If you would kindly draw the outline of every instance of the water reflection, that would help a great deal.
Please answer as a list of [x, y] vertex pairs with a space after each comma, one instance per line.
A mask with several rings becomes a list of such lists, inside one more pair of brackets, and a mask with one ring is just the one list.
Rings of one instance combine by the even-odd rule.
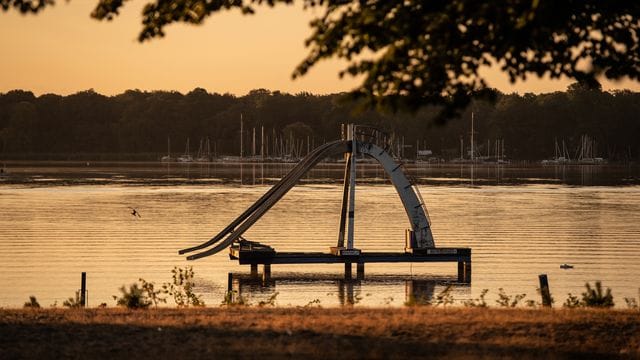
[[[294, 167], [296, 163], [226, 162], [188, 163], [138, 163], [104, 162], [83, 163], [75, 162], [8, 162], [7, 167], [7, 174], [0, 178], [0, 183], [16, 184], [29, 183], [36, 183], [40, 185], [55, 184], [82, 184], [125, 183], [152, 185], [206, 184], [211, 182], [238, 183], [242, 185], [274, 184]], [[419, 184], [438, 185], [459, 185], [470, 186], [540, 184], [562, 184], [586, 186], [621, 185], [640, 185], [640, 167], [621, 165], [546, 165], [526, 164], [443, 164], [417, 163], [407, 164], [403, 167]], [[343, 176], [343, 162], [325, 162], [319, 164], [305, 175], [301, 182], [330, 183], [339, 183]], [[358, 180], [362, 183], [389, 184], [388, 177], [377, 163], [364, 162], [358, 165]]]
[[[266, 277], [255, 274], [235, 274], [229, 273], [227, 288], [233, 302], [248, 302], [252, 304], [267, 303], [280, 296], [286, 297], [300, 290], [308, 294], [314, 294], [318, 297], [306, 299], [308, 305], [323, 304], [347, 306], [371, 303], [375, 304], [398, 305], [408, 304], [417, 305], [432, 304], [437, 294], [447, 289], [459, 300], [468, 299], [471, 294], [471, 284], [458, 282], [456, 277], [436, 277], [373, 275], [361, 280], [357, 279], [346, 279], [325, 274], [286, 274], [273, 277]], [[404, 298], [398, 298], [398, 294], [404, 294]]]

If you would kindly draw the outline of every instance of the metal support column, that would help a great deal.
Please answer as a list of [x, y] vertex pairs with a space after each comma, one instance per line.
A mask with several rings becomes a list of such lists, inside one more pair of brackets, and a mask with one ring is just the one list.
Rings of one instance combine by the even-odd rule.
[[343, 186], [343, 193], [339, 231], [337, 247], [344, 247], [345, 230], [346, 222], [346, 218], [349, 199], [350, 174], [351, 162], [351, 154], [347, 152], [345, 159], [345, 166]]
[[349, 203], [348, 221], [347, 244], [346, 249], [353, 249], [354, 247], [355, 206], [355, 190], [356, 168], [357, 146], [357, 142], [355, 132], [355, 125], [349, 123], [349, 137], [351, 141], [351, 153], [350, 157], [351, 163], [350, 168]]

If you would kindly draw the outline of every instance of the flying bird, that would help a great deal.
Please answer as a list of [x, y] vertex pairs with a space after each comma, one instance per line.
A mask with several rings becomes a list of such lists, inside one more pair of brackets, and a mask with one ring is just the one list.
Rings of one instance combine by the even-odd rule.
[[131, 215], [138, 218], [141, 218], [141, 216], [139, 212], [134, 208], [133, 207], [129, 207], [130, 210], [131, 208]]

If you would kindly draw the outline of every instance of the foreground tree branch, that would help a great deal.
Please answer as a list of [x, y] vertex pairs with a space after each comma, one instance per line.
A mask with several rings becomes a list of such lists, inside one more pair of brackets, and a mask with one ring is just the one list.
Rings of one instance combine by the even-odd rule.
[[[433, 0], [429, 1], [409, 0], [302, 0], [305, 8], [319, 6], [325, 9], [324, 14], [310, 23], [313, 32], [306, 42], [309, 53], [293, 72], [293, 78], [305, 75], [313, 66], [322, 60], [335, 57], [347, 60], [349, 65], [338, 75], [364, 76], [363, 83], [349, 95], [368, 106], [415, 111], [426, 105], [442, 106], [440, 120], [450, 117], [466, 106], [475, 98], [492, 98], [493, 94], [479, 71], [482, 66], [496, 65], [509, 76], [512, 82], [532, 76], [569, 77], [591, 88], [598, 88], [598, 78], [640, 80], [640, 1], [567, 0], [563, 1], [537, 0]], [[254, 13], [257, 5], [291, 4], [292, 0], [147, 0], [142, 16], [142, 29], [138, 37], [141, 42], [165, 35], [164, 27], [175, 22], [199, 24], [215, 12], [236, 9], [247, 15]], [[55, 0], [0, 0], [3, 9], [15, 8], [24, 13], [35, 12], [53, 4]], [[92, 16], [98, 20], [113, 19], [125, 4], [125, 0], [99, 0]]]

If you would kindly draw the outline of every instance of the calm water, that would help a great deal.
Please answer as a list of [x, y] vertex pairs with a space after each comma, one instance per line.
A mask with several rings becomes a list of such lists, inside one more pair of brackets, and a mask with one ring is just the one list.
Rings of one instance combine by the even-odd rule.
[[[248, 268], [229, 260], [226, 252], [190, 263], [176, 251], [210, 238], [245, 209], [290, 168], [291, 164], [250, 165], [170, 166], [154, 164], [8, 164], [9, 177], [0, 178], [0, 288], [0, 307], [19, 307], [33, 294], [44, 307], [70, 297], [79, 286], [80, 272], [87, 271], [90, 307], [105, 302], [112, 306], [119, 287], [142, 278], [160, 283], [170, 280], [172, 266], [194, 266], [198, 288], [208, 305], [218, 305], [224, 297], [229, 271], [237, 275], [234, 287], [255, 303], [277, 293], [277, 305], [303, 305], [318, 299], [323, 306], [337, 305], [351, 297], [361, 305], [402, 305], [410, 292], [427, 297], [440, 291], [456, 278], [456, 264], [367, 264], [365, 281], [343, 282], [341, 265], [273, 266], [273, 281], [265, 287], [247, 278]], [[484, 288], [491, 290], [487, 296], [492, 304], [500, 287], [509, 294], [524, 293], [536, 300], [537, 275], [547, 272], [556, 302], [563, 302], [568, 292], [580, 294], [586, 281], [602, 280], [604, 285], [612, 288], [617, 305], [624, 306], [624, 297], [637, 297], [640, 286], [640, 188], [637, 168], [599, 167], [535, 168], [517, 167], [419, 166], [408, 169], [418, 181], [429, 210], [437, 246], [466, 247], [473, 248], [473, 277], [471, 285], [455, 284], [454, 297], [459, 300], [477, 297]], [[278, 250], [325, 251], [336, 242], [341, 194], [339, 164], [328, 164], [321, 166], [273, 207], [245, 236], [252, 240], [266, 242]], [[380, 170], [369, 165], [361, 171], [356, 203], [356, 245], [364, 250], [402, 251], [408, 222], [397, 195]], [[129, 205], [138, 209], [143, 218], [131, 217]], [[572, 263], [574, 270], [559, 269], [561, 263]]]

